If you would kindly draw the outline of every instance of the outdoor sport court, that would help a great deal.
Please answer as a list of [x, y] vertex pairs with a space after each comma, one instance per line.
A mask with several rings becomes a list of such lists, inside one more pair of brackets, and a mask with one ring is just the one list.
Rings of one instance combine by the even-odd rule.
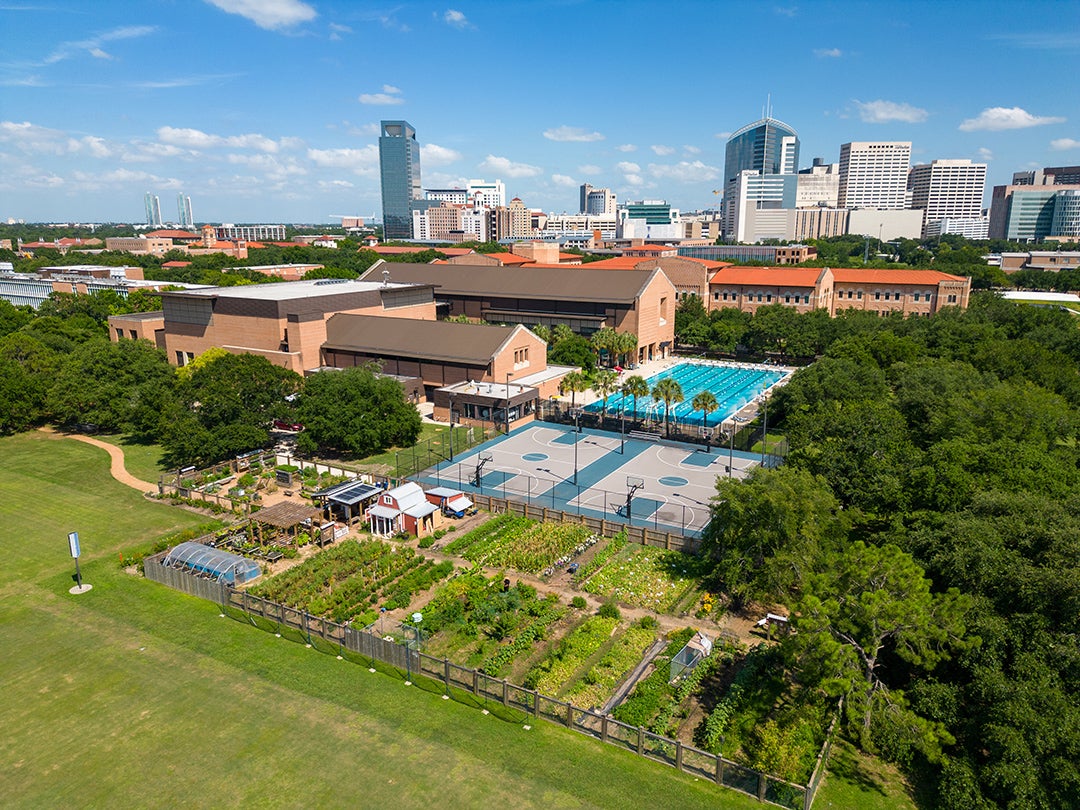
[[[734, 461], [734, 477], [742, 477], [761, 462], [761, 455], [714, 447], [707, 454], [701, 446], [669, 442], [626, 438], [624, 454], [620, 452], [620, 434], [583, 428], [579, 434], [570, 426], [539, 422], [518, 429], [422, 472], [416, 479], [425, 486], [445, 486], [613, 520], [627, 522], [626, 507], [630, 485], [639, 486], [632, 496], [629, 523], [697, 536], [708, 522], [710, 498], [715, 494], [715, 478], [728, 474], [729, 455]], [[578, 479], [574, 483], [575, 453]], [[480, 466], [480, 481], [474, 480]]]
[[[683, 393], [683, 401], [670, 409], [672, 423], [700, 427], [704, 426], [716, 428], [790, 373], [789, 369], [753, 365], [716, 362], [681, 362], [646, 379], [650, 391], [660, 379], [671, 378], [678, 382]], [[663, 404], [647, 396], [636, 399], [617, 393], [608, 398], [606, 406], [608, 414], [617, 416], [621, 411], [632, 418], [659, 420], [663, 418]], [[707, 416], [690, 405], [694, 396], [702, 390], [712, 391], [717, 400], [718, 408]], [[585, 407], [586, 411], [599, 413], [604, 406], [599, 400]]]

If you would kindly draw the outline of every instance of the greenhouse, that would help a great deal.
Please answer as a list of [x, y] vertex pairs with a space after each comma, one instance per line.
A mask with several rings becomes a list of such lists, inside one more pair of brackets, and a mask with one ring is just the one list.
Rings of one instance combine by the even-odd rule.
[[162, 561], [162, 565], [188, 571], [193, 574], [210, 578], [233, 585], [246, 583], [258, 577], [262, 573], [257, 563], [242, 556], [191, 541], [179, 544], [170, 551]]

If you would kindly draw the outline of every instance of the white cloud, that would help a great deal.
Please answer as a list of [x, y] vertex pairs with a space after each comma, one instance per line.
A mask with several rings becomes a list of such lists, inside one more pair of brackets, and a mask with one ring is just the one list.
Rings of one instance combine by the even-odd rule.
[[0, 143], [10, 143], [23, 152], [27, 153], [50, 154], [58, 155], [67, 153], [70, 149], [70, 139], [62, 132], [26, 122], [1, 121], [0, 126]]
[[563, 125], [558, 127], [549, 129], [543, 132], [543, 136], [550, 140], [560, 142], [591, 142], [604, 140], [604, 135], [597, 131], [589, 131], [582, 128]]
[[580, 185], [575, 179], [569, 176], [561, 174], [553, 174], [551, 177], [553, 183], [558, 186], [565, 187], [574, 187]]
[[792, 5], [793, 6], [779, 7], [774, 7], [774, 13], [790, 18], [794, 18], [798, 13], [798, 6]]
[[84, 52], [99, 58], [111, 58], [101, 47], [103, 43], [147, 36], [159, 29], [155, 26], [123, 26], [84, 40], [64, 42], [57, 46], [50, 55], [43, 60], [43, 64], [54, 64]]
[[330, 34], [329, 39], [333, 41], [340, 41], [342, 38], [341, 34], [349, 34], [353, 33], [353, 29], [349, 26], [335, 23], [329, 23]]
[[318, 180], [318, 186], [323, 189], [354, 188], [354, 184], [345, 180], [330, 180], [332, 181]]
[[80, 151], [84, 149], [90, 153], [92, 157], [101, 158], [105, 158], [113, 155], [113, 150], [103, 138], [92, 136], [86, 136], [73, 143], [77, 146], [71, 151]]
[[471, 28], [471, 25], [463, 12], [453, 9], [447, 9], [443, 16], [443, 21], [450, 26], [460, 29]]
[[897, 121], [908, 123], [921, 123], [927, 119], [929, 113], [924, 109], [918, 108], [906, 103], [881, 100], [862, 102], [855, 99], [854, 103], [858, 109], [860, 119], [867, 123], [885, 123]]
[[977, 155], [979, 159], [985, 161], [989, 161], [993, 160], [993, 154], [992, 150], [986, 147], [980, 147], [977, 151]]
[[225, 12], [238, 15], [248, 19], [264, 30], [275, 30], [290, 27], [313, 19], [318, 15], [313, 7], [299, 0], [207, 0], [205, 1]]
[[369, 93], [361, 94], [358, 99], [359, 103], [369, 105], [396, 105], [403, 104], [405, 100], [401, 97], [402, 89], [391, 85], [384, 84], [380, 93]]
[[683, 148], [684, 152], [690, 155], [695, 155], [700, 154], [702, 150], [698, 147], [691, 145], [684, 145]]
[[730, 131], [725, 131], [714, 134], [717, 139], [729, 139], [733, 133]]
[[421, 165], [425, 167], [436, 167], [445, 166], [456, 162], [462, 159], [462, 155], [455, 150], [434, 144], [424, 144], [420, 146], [421, 158]]
[[641, 171], [640, 167], [637, 163], [624, 161], [616, 164], [616, 169], [624, 174], [629, 173], [637, 173]]
[[706, 164], [699, 160], [691, 161], [681, 161], [674, 165], [660, 164], [648, 164], [649, 173], [655, 177], [673, 180], [679, 182], [711, 181], [721, 176], [720, 170], [715, 167]]
[[225, 159], [232, 165], [242, 165], [258, 171], [263, 178], [273, 181], [279, 181], [291, 177], [306, 175], [308, 171], [299, 165], [291, 158], [280, 160], [275, 156], [264, 154], [253, 155], [247, 154], [228, 154]]
[[676, 150], [672, 147], [664, 145], [653, 145], [649, 148], [658, 156], [665, 156], [673, 154]]
[[843, 54], [840, 48], [835, 48], [820, 49], [816, 49], [813, 51], [816, 56], [824, 58], [840, 58]]
[[502, 175], [513, 178], [533, 177], [541, 175], [543, 170], [539, 167], [523, 163], [514, 162], [506, 158], [489, 154], [479, 165], [479, 168], [489, 171], [497, 175]]
[[299, 143], [295, 139], [283, 139], [281, 144], [260, 134], [253, 133], [230, 136], [215, 135], [191, 128], [177, 128], [165, 126], [157, 130], [158, 139], [164, 143], [191, 149], [203, 149], [215, 147], [248, 148], [263, 152], [276, 153], [282, 145], [295, 146]]
[[637, 150], [637, 146], [632, 144], [623, 144], [615, 147], [617, 151], [628, 153], [633, 152]]
[[959, 126], [960, 131], [996, 131], [1027, 128], [1064, 122], [1066, 118], [1050, 116], [1036, 116], [1019, 107], [1008, 108], [1002, 107], [985, 108], [977, 117], [964, 120]]
[[1050, 145], [1052, 149], [1060, 151], [1069, 150], [1080, 148], [1080, 140], [1069, 138], [1059, 138], [1051, 141]]
[[644, 185], [644, 180], [639, 174], [626, 174], [624, 177], [624, 181], [631, 186], [640, 186]]
[[602, 171], [601, 167], [591, 164], [586, 164], [578, 167], [579, 172], [586, 175], [593, 175], [598, 174]]
[[315, 149], [307, 149], [307, 156], [315, 165], [325, 168], [348, 169], [359, 175], [366, 176], [374, 176], [377, 172], [379, 159], [377, 146], [373, 145], [368, 145], [359, 149], [345, 148], [321, 150]]

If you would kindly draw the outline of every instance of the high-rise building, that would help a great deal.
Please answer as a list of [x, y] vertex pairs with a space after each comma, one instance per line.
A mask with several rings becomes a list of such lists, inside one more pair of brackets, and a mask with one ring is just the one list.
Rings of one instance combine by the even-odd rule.
[[194, 224], [192, 210], [191, 198], [181, 192], [177, 196], [178, 220], [178, 225], [181, 229], [186, 228], [191, 228]]
[[966, 159], [954, 160], [935, 160], [928, 164], [920, 164], [911, 168], [909, 178], [911, 193], [911, 208], [924, 210], [923, 238], [942, 233], [940, 221], [945, 219], [960, 220], [978, 220], [982, 215], [987, 165], [974, 163]]
[[148, 226], [160, 228], [163, 224], [161, 213], [159, 197], [148, 191], [144, 196], [144, 200], [146, 223]]
[[1014, 185], [1080, 185], [1080, 166], [1067, 166], [1065, 167], [1047, 167], [1035, 170], [1014, 173], [1012, 183]]
[[766, 117], [743, 127], [734, 133], [726, 144], [724, 176], [724, 233], [727, 238], [745, 242], [751, 235], [746, 233], [745, 223], [740, 226], [748, 206], [756, 210], [792, 209], [796, 204], [799, 143], [795, 129], [776, 119]]
[[420, 157], [420, 151], [414, 128], [407, 121], [382, 121], [379, 142], [380, 172], [383, 214], [383, 228], [384, 240], [412, 239], [412, 213], [414, 202], [422, 200]]
[[614, 192], [607, 188], [595, 188], [586, 183], [580, 186], [580, 206], [579, 213], [595, 216], [614, 216], [617, 209], [617, 198]]
[[[995, 186], [992, 193], [989, 229], [989, 239], [1005, 239], [1018, 242], [1041, 241], [1049, 236], [1078, 237], [1080, 233], [1068, 233], [1076, 208], [1076, 198], [1071, 195], [1080, 190], [1080, 184], [1023, 184]], [[1063, 233], [1055, 233], [1055, 226], [1065, 229]]]
[[836, 208], [838, 203], [839, 185], [839, 163], [825, 163], [822, 158], [814, 158], [812, 167], [799, 170], [797, 181], [796, 208], [818, 207]]
[[911, 142], [849, 142], [841, 146], [840, 158], [838, 200], [839, 206], [847, 208], [905, 209], [911, 150]]
[[476, 179], [470, 179], [467, 188], [467, 202], [472, 203], [477, 201], [486, 208], [495, 208], [506, 204], [506, 193], [504, 183], [498, 179], [492, 182]]

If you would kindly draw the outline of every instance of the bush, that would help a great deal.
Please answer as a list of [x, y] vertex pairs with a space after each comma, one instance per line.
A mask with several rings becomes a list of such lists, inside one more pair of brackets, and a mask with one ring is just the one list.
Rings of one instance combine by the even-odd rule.
[[618, 620], [621, 619], [621, 613], [616, 604], [612, 601], [607, 601], [601, 605], [598, 611], [600, 617]]
[[436, 539], [436, 535], [430, 535], [419, 539], [418, 543], [418, 547], [422, 549], [430, 548], [434, 543]]
[[643, 629], [654, 629], [658, 626], [658, 622], [656, 618], [647, 614], [641, 618], [636, 624]]
[[585, 609], [587, 605], [586, 600], [581, 596], [574, 596], [570, 602], [570, 606], [575, 609], [580, 610]]

